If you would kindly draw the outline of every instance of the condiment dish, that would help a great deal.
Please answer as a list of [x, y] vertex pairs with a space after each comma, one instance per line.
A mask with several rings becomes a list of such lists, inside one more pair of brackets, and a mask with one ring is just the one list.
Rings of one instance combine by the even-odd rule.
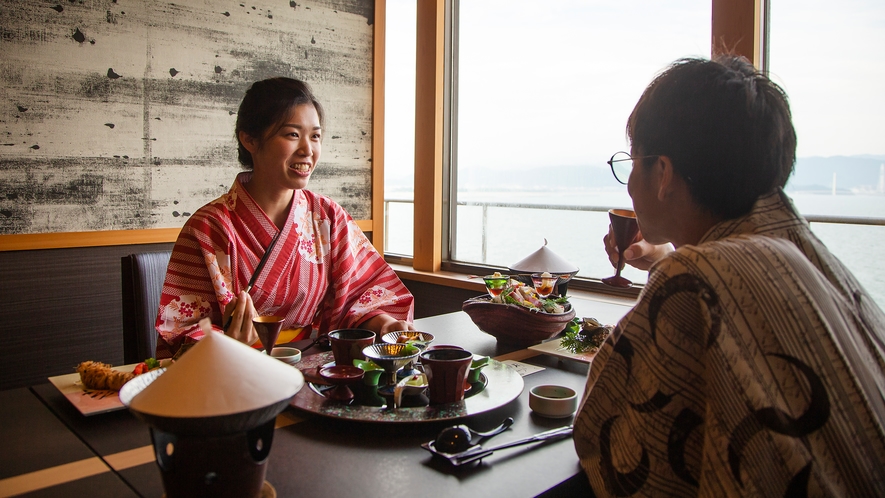
[[300, 350], [296, 348], [286, 347], [274, 347], [271, 351], [271, 356], [287, 364], [294, 365], [300, 361], [302, 354]]
[[532, 411], [542, 416], [550, 418], [563, 418], [571, 416], [576, 412], [578, 399], [576, 391], [568, 387], [556, 385], [541, 385], [531, 389], [529, 395], [529, 405]]

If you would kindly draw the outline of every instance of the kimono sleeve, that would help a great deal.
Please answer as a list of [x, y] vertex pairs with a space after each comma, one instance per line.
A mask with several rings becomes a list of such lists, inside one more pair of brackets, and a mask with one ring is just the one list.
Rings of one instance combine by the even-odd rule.
[[183, 344], [201, 339], [204, 335], [197, 322], [204, 317], [210, 317], [214, 329], [222, 331], [220, 326], [224, 307], [235, 297], [231, 280], [231, 261], [232, 253], [228, 235], [217, 215], [198, 211], [184, 226], [174, 247], [164, 282], [156, 324], [158, 333], [157, 358], [171, 357]]
[[331, 280], [330, 297], [332, 304], [326, 308], [321, 327], [327, 329], [355, 327], [378, 314], [385, 313], [397, 319], [411, 321], [413, 317], [413, 297], [392, 269], [369, 241], [347, 212], [336, 204], [332, 212], [330, 232], [331, 244], [330, 260], [331, 270]]
[[665, 481], [674, 495], [685, 496], [696, 494], [703, 443], [705, 394], [705, 352], [711, 326], [711, 310], [704, 281], [684, 269], [676, 256], [660, 261], [650, 272], [649, 280], [636, 306], [618, 325], [611, 339], [600, 352], [604, 364], [592, 365], [584, 400], [575, 421], [575, 444], [579, 457], [598, 496], [624, 496], [643, 493]]

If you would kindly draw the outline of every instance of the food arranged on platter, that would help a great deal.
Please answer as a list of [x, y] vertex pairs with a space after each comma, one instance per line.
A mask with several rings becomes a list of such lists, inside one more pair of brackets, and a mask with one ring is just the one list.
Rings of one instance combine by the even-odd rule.
[[552, 294], [546, 298], [541, 298], [536, 289], [513, 276], [503, 275], [508, 281], [498, 296], [490, 297], [492, 293], [463, 301], [462, 308], [470, 317], [480, 330], [493, 336], [500, 342], [516, 347], [525, 347], [538, 344], [559, 334], [575, 316], [575, 311], [567, 297]]
[[[564, 304], [568, 302], [567, 297], [556, 297], [542, 298], [536, 289], [521, 282], [514, 279], [509, 279], [508, 283], [504, 286], [502, 291], [497, 295], [491, 298], [490, 302], [500, 304], [514, 304], [530, 310], [556, 314], [563, 313], [565, 310]], [[494, 275], [509, 278], [497, 272]]]
[[426, 332], [409, 330], [405, 331], [390, 332], [384, 335], [381, 338], [383, 342], [391, 344], [400, 343], [407, 343], [418, 347], [421, 349], [425, 349], [435, 338], [433, 334]]
[[142, 374], [160, 369], [170, 364], [172, 360], [160, 360], [148, 359], [144, 363], [113, 366], [97, 361], [85, 361], [80, 363], [72, 373], [49, 377], [50, 382], [83, 416], [89, 416], [125, 409], [118, 395], [119, 390], [130, 380], [140, 378]]
[[[313, 381], [308, 382], [289, 404], [293, 407], [318, 415], [339, 419], [383, 423], [424, 423], [462, 418], [496, 409], [512, 401], [522, 393], [524, 386], [523, 380], [519, 373], [507, 364], [484, 356], [474, 355], [470, 370], [475, 373], [476, 383], [469, 375], [465, 380], [464, 401], [436, 404], [429, 401], [430, 380], [419, 364], [414, 367], [407, 365], [397, 374], [397, 384], [403, 381], [401, 402], [394, 408], [396, 385], [391, 385], [384, 368], [370, 360], [354, 360], [354, 365], [366, 372], [362, 380], [349, 386], [355, 394], [353, 401], [347, 402], [332, 399], [327, 395], [332, 386], [325, 386]], [[330, 364], [333, 359], [331, 352], [321, 352], [304, 358], [296, 367], [306, 373]], [[481, 371], [473, 369], [473, 365], [482, 366]]]
[[576, 317], [566, 328], [564, 336], [561, 340], [560, 345], [569, 351], [576, 354], [588, 352], [594, 354], [605, 341], [613, 329], [612, 325], [604, 325], [594, 318], [584, 318], [579, 321]]
[[[428, 346], [435, 336], [429, 333], [416, 331], [389, 332], [382, 337], [383, 342], [374, 344], [363, 349], [366, 360], [354, 359], [351, 363], [364, 374], [349, 383], [350, 394], [346, 396], [339, 395], [341, 390], [327, 379], [309, 382], [309, 389], [329, 401], [350, 406], [355, 409], [359, 407], [373, 408], [390, 411], [401, 408], [433, 409], [433, 405], [445, 404], [433, 401], [433, 392], [449, 392], [451, 385], [438, 383], [434, 386], [434, 375], [427, 371], [432, 368], [426, 362], [438, 362], [432, 369], [437, 370], [436, 380], [461, 386], [460, 400], [483, 392], [488, 384], [488, 377], [483, 375], [482, 370], [492, 362], [488, 356], [475, 355], [458, 346], [446, 345]], [[460, 368], [456, 363], [439, 365], [438, 353], [454, 349], [467, 359], [467, 368]], [[305, 376], [314, 380], [313, 369], [321, 375], [331, 365], [323, 362], [313, 367], [314, 357], [298, 367], [306, 371]], [[433, 360], [418, 358], [418, 353], [425, 351], [434, 356]]]
[[91, 361], [86, 361], [79, 364], [77, 369], [81, 382], [85, 388], [99, 390], [110, 390], [119, 391], [124, 384], [136, 376], [131, 372], [122, 372], [114, 369], [109, 365], [104, 363]]
[[397, 339], [396, 343], [406, 343], [416, 341], [422, 341], [423, 343], [423, 335], [421, 336], [410, 336], [406, 334], [401, 334]]
[[83, 387], [87, 389], [98, 390], [106, 390], [119, 391], [125, 383], [132, 379], [136, 376], [161, 367], [161, 362], [153, 358], [149, 358], [144, 362], [137, 364], [131, 372], [120, 371], [108, 364], [96, 361], [85, 361], [80, 363], [76, 369]]

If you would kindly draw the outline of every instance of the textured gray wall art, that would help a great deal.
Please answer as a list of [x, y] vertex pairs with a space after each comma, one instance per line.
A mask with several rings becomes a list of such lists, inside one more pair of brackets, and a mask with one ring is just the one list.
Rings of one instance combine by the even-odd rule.
[[371, 219], [372, 113], [374, 0], [251, 0], [247, 2], [220, 0], [178, 0], [174, 3], [151, 0], [0, 0], [0, 235], [181, 227], [189, 214], [227, 190], [239, 170], [233, 131], [238, 104], [251, 82], [272, 76], [291, 76], [309, 82], [326, 109], [327, 121], [322, 157], [309, 189], [333, 197], [357, 219]]

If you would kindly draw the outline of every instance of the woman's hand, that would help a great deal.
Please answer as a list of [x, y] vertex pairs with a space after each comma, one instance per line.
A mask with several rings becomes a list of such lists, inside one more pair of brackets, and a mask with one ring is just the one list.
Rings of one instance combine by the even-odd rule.
[[233, 299], [225, 308], [223, 319], [223, 323], [227, 323], [228, 317], [231, 317], [230, 325], [225, 332], [226, 335], [246, 344], [251, 345], [259, 339], [251, 320], [258, 315], [250, 295], [243, 289], [237, 298]]
[[[653, 263], [660, 259], [673, 250], [672, 244], [654, 245], [649, 243], [643, 239], [641, 233], [637, 233], [637, 235], [633, 242], [624, 252], [624, 262], [640, 270], [648, 270]], [[610, 224], [609, 231], [603, 238], [604, 247], [608, 255], [610, 261], [613, 267], [617, 267], [619, 257], [614, 235]]]
[[374, 331], [379, 337], [389, 332], [400, 331], [415, 330], [413, 323], [403, 320], [398, 320], [386, 314], [382, 313], [371, 318], [360, 324], [360, 328], [364, 328]]

